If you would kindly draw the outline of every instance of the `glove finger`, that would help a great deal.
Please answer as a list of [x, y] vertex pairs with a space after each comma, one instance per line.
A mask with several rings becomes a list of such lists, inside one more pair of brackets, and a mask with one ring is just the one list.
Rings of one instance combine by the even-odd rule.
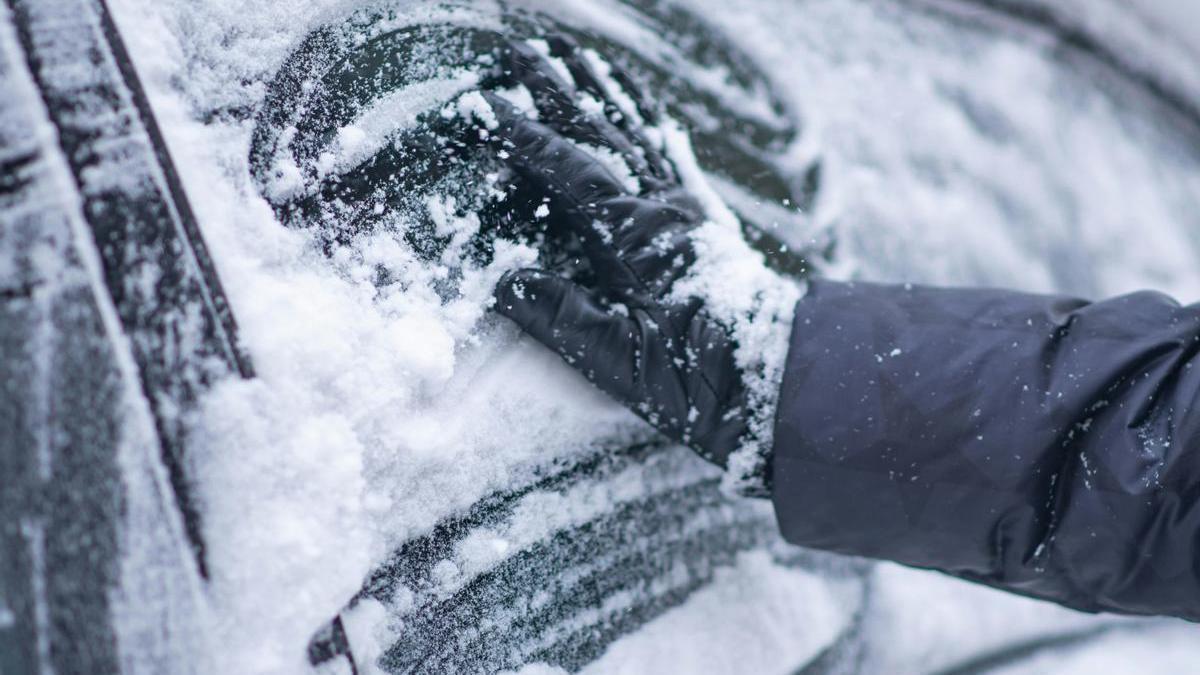
[[596, 294], [567, 279], [538, 270], [525, 269], [507, 273], [498, 284], [495, 294], [497, 311], [512, 320], [534, 339], [556, 352], [569, 364], [602, 390], [624, 404], [633, 406], [642, 401], [639, 391], [640, 360], [643, 352], [638, 348], [642, 341], [638, 324], [628, 315], [602, 304]]
[[554, 129], [538, 120], [529, 118], [506, 99], [486, 90], [482, 95], [491, 107], [496, 119], [496, 128], [491, 130], [491, 136], [502, 142], [508, 155], [508, 163], [535, 186], [560, 197], [571, 207], [574, 215], [594, 218], [600, 215], [600, 203], [610, 199], [629, 194], [624, 185], [601, 161], [585, 150], [575, 145]]
[[503, 68], [512, 83], [523, 85], [531, 94], [543, 122], [563, 135], [579, 143], [605, 149], [618, 155], [628, 166], [634, 176], [653, 176], [644, 157], [628, 137], [601, 114], [588, 114], [576, 102], [578, 88], [573, 80], [573, 71], [568, 67], [564, 74], [551, 65], [549, 58], [560, 58], [556, 55], [546, 55], [526, 42], [511, 41], [502, 56]]
[[607, 205], [610, 225], [600, 224], [592, 227], [607, 229], [616, 253], [630, 279], [636, 280], [637, 293], [634, 298], [662, 298], [674, 282], [690, 270], [696, 259], [695, 249], [691, 234], [700, 221], [693, 212], [662, 201], [625, 196], [610, 200]]
[[696, 255], [691, 236], [692, 228], [674, 227], [660, 233], [649, 246], [638, 247], [623, 257], [627, 266], [642, 282], [645, 294], [657, 298], [662, 298], [669, 292], [675, 282], [689, 273], [696, 260]]
[[[507, 274], [496, 289], [497, 310], [517, 323], [525, 332], [550, 349], [605, 393], [626, 406], [670, 438], [682, 442], [696, 441], [707, 442], [714, 437], [711, 416], [693, 420], [688, 411], [714, 409], [716, 392], [708, 385], [698, 363], [690, 366], [681, 359], [673, 358], [668, 345], [683, 336], [670, 316], [654, 314], [635, 308], [618, 311], [601, 303], [595, 293], [569, 280], [537, 270], [521, 270]], [[711, 358], [702, 346], [695, 351], [697, 360]]]
[[503, 143], [509, 165], [534, 189], [549, 195], [553, 203], [551, 223], [565, 228], [578, 237], [590, 262], [607, 285], [617, 289], [636, 289], [638, 285], [614, 246], [611, 228], [603, 224], [610, 221], [611, 215], [605, 203], [628, 194], [625, 188], [599, 160], [539, 122], [528, 118], [507, 101], [489, 92], [483, 92], [498, 121], [492, 135]]
[[[649, 179], [643, 187], [643, 193], [658, 192], [679, 181], [672, 167], [665, 159], [657, 146], [649, 140], [643, 132], [643, 119], [640, 110], [643, 106], [638, 100], [641, 96], [640, 92], [632, 94], [619, 84], [613, 75], [617, 69], [591, 50], [584, 50], [571, 36], [555, 35], [547, 38], [553, 56], [561, 59], [574, 79], [576, 87], [603, 103], [604, 118], [626, 137], [645, 166]], [[624, 98], [620, 105], [617, 100], [618, 96]]]
[[[528, 269], [507, 273], [496, 288], [497, 311], [516, 322], [526, 333], [553, 351], [605, 393], [619, 401], [670, 438], [696, 448], [703, 456], [723, 466], [729, 453], [746, 430], [743, 389], [724, 330], [708, 321], [698, 320], [700, 304], [679, 306], [676, 310], [653, 314], [643, 309], [617, 311], [601, 303], [596, 294], [567, 279], [537, 270]], [[670, 348], [673, 341], [695, 346], [681, 355]]]

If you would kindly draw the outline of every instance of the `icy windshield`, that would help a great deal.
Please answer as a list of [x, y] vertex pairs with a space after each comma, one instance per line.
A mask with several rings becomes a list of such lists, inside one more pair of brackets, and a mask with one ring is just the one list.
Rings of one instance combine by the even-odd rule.
[[[530, 482], [554, 465], [573, 462], [599, 447], [626, 447], [653, 439], [650, 428], [488, 311], [493, 285], [504, 271], [537, 260], [529, 244], [503, 239], [476, 257], [493, 177], [421, 170], [410, 176], [367, 170], [387, 162], [412, 171], [397, 149], [428, 112], [487, 121], [469, 95], [490, 64], [477, 60], [390, 82], [381, 40], [420, 25], [496, 32], [513, 13], [576, 31], [590, 42], [597, 67], [637, 63], [684, 133], [672, 159], [695, 166], [693, 189], [798, 282], [807, 274], [874, 280], [993, 285], [1100, 296], [1151, 286], [1189, 300], [1200, 294], [1200, 144], [1194, 71], [1170, 71], [1162, 63], [1194, 56], [1184, 35], [1154, 38], [1161, 24], [1114, 3], [1065, 3], [1055, 19], [1116, 47], [1102, 55], [1062, 40], [1038, 14], [986, 12], [971, 2], [820, 0], [464, 3], [305, 1], [275, 4], [206, 0], [112, 0], [113, 10], [146, 85], [260, 377], [223, 383], [208, 396], [194, 434], [194, 474], [202, 504], [219, 644], [214, 672], [303, 672], [303, 645], [358, 592], [369, 573], [401, 545], [498, 490]], [[591, 669], [616, 673], [632, 662], [691, 672], [721, 672], [755, 654], [763, 670], [787, 670], [816, 652], [850, 613], [837, 588], [778, 565], [757, 547], [692, 600], [615, 644]], [[980, 592], [967, 613], [942, 581], [895, 569], [881, 573], [882, 632], [904, 623], [912, 640], [890, 639], [873, 653], [881, 669], [929, 670], [1008, 639], [1073, 626], [1084, 620], [1059, 609]], [[671, 474], [633, 468], [612, 481], [530, 496], [505, 529], [478, 533], [437, 568], [444, 593], [513, 550], [622, 504], [712, 474], [699, 460], [667, 454]], [[716, 608], [729, 612], [759, 643], [699, 621]], [[398, 597], [371, 620], [394, 633], [406, 599]], [[701, 26], [732, 46], [712, 53], [694, 38]], [[328, 187], [329, 176], [357, 176], [341, 193]], [[355, 81], [354, 61], [371, 64], [372, 79]], [[689, 645], [672, 647], [662, 636], [685, 633]], [[280, 76], [312, 73], [280, 91]], [[419, 226], [431, 233], [424, 240], [403, 236]], [[923, 611], [937, 620], [907, 622]]]

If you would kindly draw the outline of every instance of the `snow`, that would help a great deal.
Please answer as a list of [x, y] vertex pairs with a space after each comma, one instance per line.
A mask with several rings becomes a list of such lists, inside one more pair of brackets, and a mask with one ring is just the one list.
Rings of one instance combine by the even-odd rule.
[[365, 664], [373, 663], [385, 650], [390, 636], [387, 620], [387, 610], [380, 602], [370, 599], [365, 599], [357, 604], [353, 609], [343, 615], [343, 623], [348, 641], [358, 658]]
[[640, 179], [631, 171], [624, 157], [610, 149], [601, 147], [571, 142], [572, 144], [586, 152], [598, 161], [615, 178], [619, 181], [624, 189], [632, 194], [640, 193], [641, 187]]
[[[492, 286], [503, 272], [532, 262], [532, 250], [503, 246], [488, 267], [463, 270], [459, 297], [446, 301], [436, 289], [446, 269], [426, 266], [393, 237], [371, 238], [332, 261], [314, 249], [306, 233], [284, 228], [251, 182], [246, 162], [251, 122], [218, 113], [254, 108], [272, 72], [310, 29], [345, 16], [354, 3], [338, 0], [250, 4], [228, 0], [113, 0], [114, 10], [146, 83], [260, 375], [255, 381], [226, 381], [208, 396], [194, 434], [193, 473], [204, 508], [212, 580], [207, 590], [214, 673], [306, 673], [303, 644], [357, 592], [365, 576], [393, 547], [551, 459], [569, 457], [594, 444], [647, 437], [646, 425], [590, 387], [566, 365], [487, 312]], [[848, 0], [689, 2], [764, 65], [806, 122], [806, 147], [819, 146], [828, 180], [813, 218], [836, 231], [841, 245], [831, 275], [888, 280], [990, 284], [1101, 295], [1150, 285], [1189, 298], [1200, 294], [1196, 265], [1200, 174], [1194, 155], [1171, 145], [1171, 135], [1058, 74], [1043, 53], [1011, 40], [958, 32], [894, 6]], [[614, 644], [589, 673], [783, 671], [810, 656], [851, 605], [806, 573], [777, 565], [753, 551], [682, 605]], [[1103, 621], [931, 575], [884, 565], [872, 577], [883, 596], [869, 624], [872, 672], [928, 672], [990, 645]], [[676, 292], [701, 294], [744, 338], [738, 361], [761, 376], [755, 392], [767, 411], [782, 364], [792, 301], [801, 292], [751, 263], [728, 208], [689, 159], [686, 132], [666, 125], [660, 136], [712, 220], [699, 232], [702, 271]], [[530, 496], [524, 530], [477, 533], [443, 567], [447, 589], [464, 569], [482, 569], [506, 549], [616, 503], [620, 494]], [[1094, 673], [1097, 666], [1148, 663], [1179, 671], [1200, 654], [1172, 627], [1168, 649], [1147, 652], [1137, 633], [1116, 633], [1104, 646], [1072, 652], [1047, 670]], [[326, 169], [353, 165], [412, 120], [419, 91], [387, 99], [339, 132]], [[554, 9], [640, 48], [670, 50], [622, 5], [571, 0]], [[452, 112], [495, 126], [494, 115], [463, 73], [440, 84], [428, 100], [455, 101]], [[369, 652], [386, 639], [379, 607], [364, 606], [350, 631], [352, 643]], [[441, 200], [439, 228], [461, 244], [478, 223]], [[273, 194], [293, 194], [305, 188], [299, 167], [281, 159]], [[403, 289], [381, 295], [370, 279], [380, 263], [403, 274]], [[721, 96], [734, 97], [720, 71], [684, 73]], [[735, 96], [738, 109], [770, 122], [778, 118], [760, 99]], [[616, 87], [599, 55], [587, 55], [608, 88]], [[639, 120], [631, 100], [617, 95], [622, 114]], [[769, 417], [758, 421], [758, 438], [769, 443]], [[613, 174], [629, 173], [614, 155]]]
[[847, 601], [858, 590], [851, 583], [843, 587], [828, 584], [814, 574], [777, 565], [764, 550], [741, 554], [735, 566], [718, 571], [714, 583], [692, 596], [687, 605], [670, 611], [643, 629], [617, 642], [598, 660], [583, 671], [590, 675], [680, 672], [688, 673], [728, 672], [730, 654], [738, 654], [738, 672], [767, 674], [793, 672], [786, 664], [806, 663], [836, 638], [836, 630], [850, 620], [852, 603]]
[[677, 298], [699, 297], [705, 299], [705, 308], [730, 329], [738, 344], [735, 357], [738, 367], [746, 376], [751, 410], [750, 435], [729, 458], [724, 489], [733, 494], [753, 485], [755, 475], [763, 476], [762, 465], [773, 440], [773, 427], [778, 396], [778, 386], [784, 371], [795, 303], [802, 295], [801, 286], [765, 268], [759, 253], [752, 250], [742, 236], [738, 219], [711, 186], [696, 160], [686, 133], [669, 120], [658, 126], [668, 156], [676, 168], [686, 189], [700, 201], [709, 220], [695, 230], [693, 238], [697, 259], [690, 273], [674, 285], [671, 292]]
[[539, 118], [539, 112], [537, 109], [531, 93], [523, 84], [519, 84], [512, 88], [495, 90], [497, 94], [511, 103], [521, 112], [530, 118], [535, 120]]
[[1050, 671], [1074, 673], [1149, 673], [1154, 672], [1193, 673], [1200, 672], [1200, 664], [1196, 663], [1195, 627], [1175, 625], [1136, 632], [1111, 634], [1104, 640], [1067, 649], [1065, 653], [1044, 653], [1036, 655], [1027, 662], [995, 670], [996, 675], [1033, 675]]
[[724, 12], [714, 3], [704, 3], [763, 59], [802, 74], [803, 85], [791, 91], [823, 147], [827, 180], [817, 219], [835, 223], [845, 275], [875, 280], [1019, 287], [1031, 291], [1058, 291], [1100, 297], [1150, 286], [1186, 299], [1200, 293], [1195, 272], [1197, 213], [1189, 208], [1200, 186], [1195, 158], [1130, 108], [1085, 88], [1097, 77], [1083, 68], [1077, 81], [1063, 76], [1042, 52], [1028, 49], [1015, 39], [984, 38], [893, 7], [847, 2], [813, 2], [806, 7], [806, 24], [827, 27], [820, 32], [786, 22], [768, 26], [752, 18], [772, 3], [756, 1], [741, 12]]
[[1134, 622], [1126, 618], [1108, 617], [1098, 618], [1017, 596], [998, 593], [976, 585], [891, 564], [880, 564], [873, 572], [873, 586], [880, 594], [875, 598], [865, 628], [871, 635], [886, 635], [887, 639], [869, 642], [864, 672], [938, 672], [950, 665], [1024, 641]]
[[604, 88], [604, 92], [626, 118], [633, 121], [637, 126], [644, 126], [644, 121], [641, 116], [634, 101], [613, 78], [611, 64], [594, 50], [590, 49], [585, 49], [582, 54]]
[[[129, 96], [116, 82], [112, 64], [95, 43], [46, 39], [46, 35], [98, 30], [91, 12], [67, 13], [62, 5], [40, 6], [24, 16], [27, 37], [38, 44], [40, 59], [62, 58], [55, 66], [36, 71], [42, 79], [36, 86], [7, 7], [0, 9], [0, 87], [6, 92], [0, 105], [0, 152], [11, 171], [0, 216], [0, 282], [28, 307], [18, 312], [4, 311], [7, 358], [20, 364], [27, 349], [32, 363], [6, 373], [10, 390], [16, 386], [29, 398], [17, 398], [14, 440], [30, 430], [31, 449], [9, 445], [17, 470], [5, 477], [22, 486], [22, 452], [33, 462], [26, 504], [6, 505], [5, 519], [22, 534], [11, 542], [21, 550], [4, 552], [28, 557], [28, 595], [22, 593], [23, 578], [13, 577], [12, 609], [0, 598], [0, 626], [30, 618], [33, 625], [20, 627], [34, 645], [15, 645], [19, 649], [7, 663], [20, 664], [22, 647], [32, 647], [36, 659], [27, 665], [47, 671], [72, 653], [86, 663], [104, 663], [104, 651], [130, 673], [154, 672], [167, 664], [180, 664], [178, 672], [201, 672], [207, 662], [201, 636], [207, 618], [194, 560], [162, 460], [161, 428], [139, 382], [138, 344], [122, 327], [122, 316], [105, 283], [105, 272], [96, 240], [84, 215], [95, 203], [86, 205], [81, 195], [119, 187], [136, 193], [162, 179], [153, 166], [146, 162], [149, 141], [140, 123], [79, 109], [75, 134], [85, 128], [102, 149], [91, 172], [77, 184], [68, 156], [61, 152], [48, 92], [77, 91], [80, 88]], [[196, 315], [166, 316], [170, 327], [179, 332], [174, 347], [191, 350]], [[119, 496], [119, 523], [91, 510], [103, 511], [108, 503], [90, 490]], [[73, 579], [69, 570], [75, 561], [96, 567], [93, 577]], [[94, 69], [79, 69], [73, 57], [82, 51], [90, 56]], [[151, 264], [135, 283], [153, 282], [160, 270]], [[77, 626], [63, 620], [71, 613], [87, 616], [88, 626]], [[75, 539], [63, 519], [95, 538]], [[84, 583], [99, 592], [74, 594], [71, 584]], [[77, 415], [102, 426], [76, 426]]]
[[552, 56], [550, 46], [545, 40], [537, 39], [530, 39], [525, 42], [530, 46], [549, 63], [552, 68], [564, 82], [569, 84], [574, 85], [575, 81], [568, 68], [561, 58]]
[[448, 108], [443, 111], [443, 117], [449, 118], [454, 116], [456, 110], [457, 115], [467, 120], [474, 120], [482, 123], [487, 130], [495, 130], [499, 125], [494, 111], [491, 106], [478, 91], [470, 91], [462, 95], [457, 99], [454, 108]]
[[[392, 92], [360, 113], [353, 123], [339, 129], [335, 145], [336, 150], [323, 168], [325, 173], [356, 166], [378, 152], [394, 132], [414, 125], [418, 115], [428, 110], [433, 106], [473, 87], [478, 83], [478, 73], [464, 69], [440, 79], [432, 79]], [[488, 106], [476, 96], [468, 102], [460, 102], [458, 110], [471, 112], [478, 107], [481, 111]], [[490, 128], [494, 128], [494, 116]], [[481, 102], [485, 108], [479, 108]]]

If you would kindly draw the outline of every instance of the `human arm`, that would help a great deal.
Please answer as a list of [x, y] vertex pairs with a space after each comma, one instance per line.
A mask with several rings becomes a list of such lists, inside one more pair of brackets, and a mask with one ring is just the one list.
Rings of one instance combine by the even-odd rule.
[[784, 537], [797, 544], [941, 570], [961, 577], [1086, 610], [1173, 615], [1200, 621], [1200, 412], [1192, 413], [1200, 391], [1200, 306], [1182, 307], [1158, 293], [1137, 293], [1093, 304], [1069, 298], [980, 289], [944, 289], [816, 281], [799, 304], [777, 413], [773, 465], [773, 498]]

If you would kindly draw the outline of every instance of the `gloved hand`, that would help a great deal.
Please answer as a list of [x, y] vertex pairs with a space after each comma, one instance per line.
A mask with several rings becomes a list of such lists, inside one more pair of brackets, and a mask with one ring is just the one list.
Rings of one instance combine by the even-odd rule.
[[[506, 64], [512, 79], [530, 89], [538, 109], [538, 120], [531, 119], [504, 98], [485, 92], [497, 122], [489, 133], [525, 186], [548, 196], [551, 224], [577, 237], [595, 278], [586, 286], [548, 270], [526, 269], [508, 273], [496, 287], [497, 310], [549, 347], [601, 389], [624, 404], [670, 438], [694, 448], [701, 456], [725, 468], [736, 449], [752, 438], [751, 397], [730, 328], [713, 319], [701, 298], [673, 293], [675, 283], [689, 274], [698, 257], [693, 232], [706, 221], [700, 206], [682, 188], [671, 165], [642, 132], [644, 118], [652, 114], [644, 105], [619, 107], [611, 90], [614, 79], [598, 77], [575, 44], [560, 38], [550, 38], [551, 53], [563, 61], [575, 82], [565, 82], [541, 55], [522, 44], [514, 44]], [[765, 488], [765, 457], [755, 458], [754, 479]], [[593, 103], [585, 113], [576, 103], [583, 95], [603, 103], [602, 111]]]

